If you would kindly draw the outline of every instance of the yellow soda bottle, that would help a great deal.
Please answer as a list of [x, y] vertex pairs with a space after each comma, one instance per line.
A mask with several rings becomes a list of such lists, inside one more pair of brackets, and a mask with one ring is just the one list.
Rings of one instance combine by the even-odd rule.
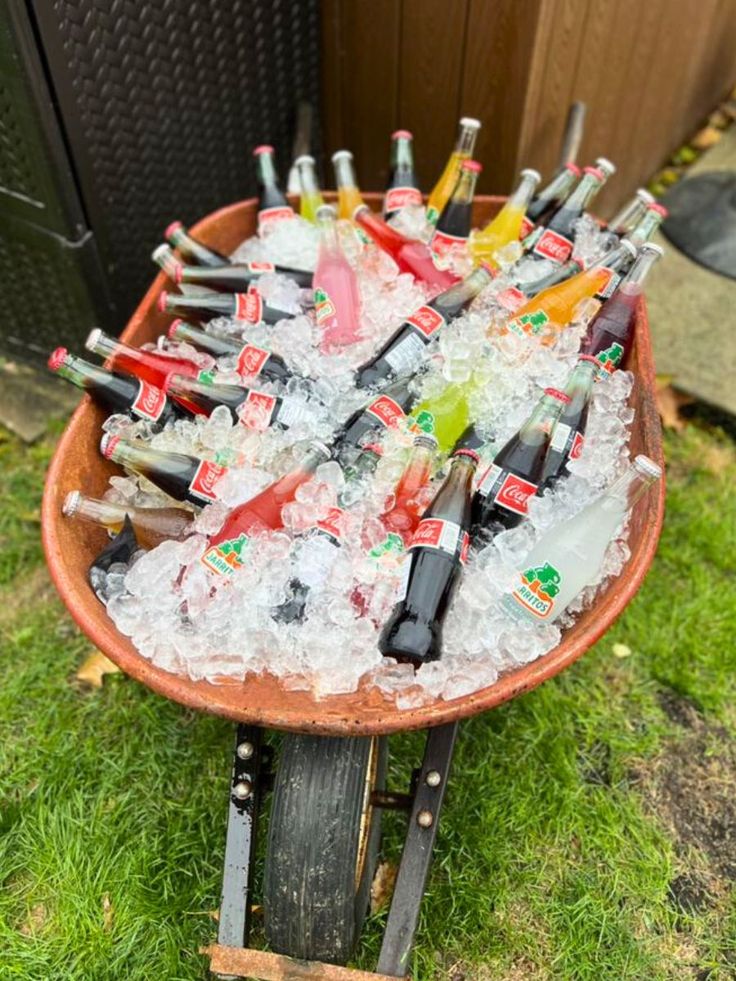
[[472, 233], [470, 241], [470, 249], [476, 263], [484, 261], [497, 268], [494, 258], [495, 253], [510, 243], [518, 240], [526, 210], [541, 179], [539, 172], [533, 169], [526, 169], [521, 172], [519, 185], [495, 217], [482, 230]]
[[301, 189], [300, 204], [300, 216], [311, 222], [315, 222], [318, 209], [325, 203], [320, 190], [316, 175], [314, 158], [310, 155], [302, 155], [296, 159], [294, 163], [297, 169]]
[[347, 150], [339, 150], [333, 154], [332, 158], [338, 195], [338, 218], [348, 220], [352, 220], [356, 210], [365, 204], [357, 183], [353, 162], [353, 154]]
[[459, 123], [459, 129], [455, 147], [440, 177], [429, 196], [427, 207], [427, 220], [435, 226], [445, 205], [451, 196], [460, 174], [460, 169], [463, 162], [472, 158], [476, 140], [481, 124], [477, 119], [462, 117]]

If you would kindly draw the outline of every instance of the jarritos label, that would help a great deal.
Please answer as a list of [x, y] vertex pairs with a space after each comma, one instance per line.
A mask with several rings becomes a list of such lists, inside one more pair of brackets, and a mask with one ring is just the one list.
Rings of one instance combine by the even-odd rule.
[[435, 231], [430, 243], [430, 247], [435, 256], [441, 259], [447, 256], [450, 251], [459, 246], [463, 245], [468, 241], [467, 236], [456, 236], [440, 231]]
[[613, 342], [609, 347], [595, 354], [600, 366], [597, 378], [601, 378], [613, 374], [620, 364], [623, 358], [624, 352], [624, 347], [617, 342]]
[[400, 535], [394, 532], [388, 532], [386, 538], [369, 550], [370, 557], [374, 559], [379, 566], [394, 568], [400, 564], [406, 551], [403, 539]]
[[506, 326], [506, 330], [519, 336], [534, 336], [538, 335], [549, 321], [548, 315], [542, 310], [538, 310], [527, 314], [523, 314], [510, 320]]
[[421, 307], [410, 316], [405, 322], [412, 327], [424, 338], [429, 341], [439, 329], [445, 325], [446, 321], [442, 314], [433, 308], [425, 305]]
[[248, 271], [255, 274], [263, 274], [275, 272], [275, 266], [273, 263], [265, 261], [252, 261], [245, 264]]
[[265, 431], [271, 424], [277, 402], [277, 397], [261, 392], [251, 390], [239, 407], [239, 420], [245, 427], [258, 431]]
[[252, 323], [258, 323], [262, 320], [263, 308], [263, 300], [261, 295], [254, 289], [244, 293], [235, 293], [236, 307], [233, 316], [237, 319], [246, 321]]
[[326, 321], [336, 315], [336, 308], [329, 295], [325, 290], [318, 288], [314, 292], [315, 317], [317, 324], [321, 325]]
[[215, 545], [210, 546], [201, 558], [201, 562], [211, 571], [220, 575], [231, 575], [243, 566], [243, 554], [248, 542], [248, 538], [245, 532], [234, 539], [225, 540]]
[[295, 214], [292, 208], [288, 206], [281, 206], [265, 209], [259, 212], [258, 217], [258, 222], [259, 232], [274, 225], [274, 224], [284, 220], [293, 219]]
[[435, 517], [422, 519], [417, 527], [411, 540], [409, 548], [431, 548], [439, 550], [451, 555], [458, 555], [460, 561], [464, 563], [467, 557], [469, 546], [469, 535], [455, 522]]
[[131, 411], [137, 416], [153, 422], [157, 422], [166, 407], [166, 394], [160, 389], [144, 381], [140, 381], [137, 395], [131, 406]]
[[527, 500], [537, 492], [537, 485], [518, 476], [496, 465], [491, 465], [482, 478], [478, 486], [478, 491], [484, 496], [489, 497], [496, 503], [508, 510], [521, 515], [527, 515]]
[[534, 253], [557, 263], [562, 263], [568, 260], [572, 254], [573, 246], [573, 242], [564, 236], [547, 228], [542, 233], [536, 242], [533, 249]]
[[236, 370], [240, 375], [253, 377], [257, 377], [261, 372], [264, 365], [270, 356], [270, 354], [267, 350], [259, 348], [253, 345], [247, 345], [241, 349], [237, 359]]
[[550, 563], [546, 562], [542, 565], [530, 568], [521, 573], [520, 581], [511, 594], [514, 600], [534, 617], [541, 620], [547, 619], [552, 611], [555, 597], [559, 594], [562, 577], [560, 571]]
[[422, 197], [421, 193], [418, 189], [411, 187], [396, 187], [389, 189], [386, 193], [384, 201], [384, 213], [389, 214], [397, 211], [405, 207], [421, 205], [422, 201]]
[[227, 472], [227, 468], [211, 461], [202, 461], [199, 465], [189, 486], [190, 495], [206, 502], [211, 502], [217, 499], [215, 491], [217, 483], [222, 476]]
[[377, 398], [365, 408], [367, 414], [375, 418], [385, 427], [397, 427], [406, 415], [400, 405], [388, 396], [382, 395]]

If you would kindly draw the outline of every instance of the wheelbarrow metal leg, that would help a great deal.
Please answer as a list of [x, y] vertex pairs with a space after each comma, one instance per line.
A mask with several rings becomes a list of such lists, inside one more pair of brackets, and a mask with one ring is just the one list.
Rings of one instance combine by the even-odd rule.
[[239, 724], [237, 728], [228, 813], [223, 880], [218, 932], [218, 945], [247, 948], [249, 938], [252, 885], [257, 824], [261, 792], [261, 729]]
[[429, 730], [422, 764], [409, 820], [409, 824], [379, 958], [377, 969], [379, 974], [400, 978], [406, 978], [423, 895], [431, 862], [432, 852], [438, 828], [440, 810], [443, 802], [459, 723], [455, 722]]

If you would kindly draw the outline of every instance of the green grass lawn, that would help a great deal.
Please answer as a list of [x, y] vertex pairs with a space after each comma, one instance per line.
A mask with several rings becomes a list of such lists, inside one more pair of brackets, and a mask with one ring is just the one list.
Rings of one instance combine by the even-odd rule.
[[[667, 440], [669, 490], [665, 528], [656, 562], [641, 592], [614, 629], [580, 662], [533, 693], [463, 725], [416, 949], [416, 979], [503, 979], [727, 979], [736, 977], [736, 682], [734, 585], [736, 452], [728, 435], [699, 421]], [[44, 570], [37, 517], [44, 472], [59, 427], [30, 449], [0, 431], [0, 636], [2, 640], [0, 707], [0, 978], [34, 981], [182, 981], [210, 976], [197, 948], [214, 940], [219, 892], [232, 733], [228, 722], [196, 715], [149, 692], [121, 675], [107, 676], [101, 690], [88, 690], [74, 678], [90, 647], [61, 607]], [[370, 919], [358, 963], [372, 968], [385, 916], [383, 911]], [[385, 857], [397, 861], [403, 821], [393, 814], [386, 821]], [[414, 761], [421, 742], [415, 736], [392, 739], [393, 757]], [[406, 778], [409, 761], [393, 772], [397, 786]]]

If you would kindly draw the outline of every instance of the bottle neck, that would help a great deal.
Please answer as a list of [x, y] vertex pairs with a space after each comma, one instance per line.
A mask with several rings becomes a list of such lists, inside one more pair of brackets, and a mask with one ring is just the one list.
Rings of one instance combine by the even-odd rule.
[[648, 461], [649, 466], [644, 470], [639, 463], [639, 457], [632, 465], [608, 487], [599, 500], [604, 510], [613, 509], [625, 511], [631, 508], [661, 476], [656, 467]]
[[467, 455], [453, 457], [450, 471], [432, 506], [442, 504], [443, 499], [454, 498], [458, 496], [469, 497], [471, 492], [473, 479], [477, 468], [477, 460]]
[[392, 170], [409, 171], [413, 171], [413, 159], [412, 142], [411, 138], [404, 136], [399, 137], [395, 137], [392, 142], [391, 164]]
[[623, 236], [633, 229], [645, 214], [646, 208], [646, 204], [639, 196], [634, 196], [613, 216], [608, 224], [608, 228], [615, 234], [619, 236]]
[[320, 189], [317, 181], [314, 161], [302, 159], [298, 165], [298, 171], [302, 192], [308, 195], [315, 196], [320, 194]]
[[471, 157], [474, 152], [479, 127], [476, 123], [471, 124], [461, 121], [459, 125], [459, 129], [455, 147], [455, 152], [465, 157]]
[[90, 335], [87, 341], [87, 348], [97, 354], [106, 359], [113, 357], [117, 353], [124, 351], [131, 353], [137, 357], [139, 353], [135, 348], [130, 348], [122, 342], [105, 334], [101, 331], [93, 331]]
[[436, 445], [414, 444], [408, 463], [396, 488], [396, 500], [398, 504], [411, 498], [426, 485], [430, 477], [436, 454]]
[[547, 441], [554, 426], [559, 419], [567, 403], [557, 398], [545, 394], [539, 401], [529, 417], [520, 429], [518, 434], [520, 441], [528, 445], [539, 445]]
[[452, 202], [456, 204], [467, 204], [472, 203], [478, 178], [478, 171], [462, 167], [458, 181], [452, 195]]
[[492, 280], [492, 275], [485, 264], [478, 267], [464, 279], [444, 291], [435, 298], [432, 304], [441, 310], [461, 306], [477, 296]]
[[[570, 398], [570, 410], [576, 410], [586, 402], [592, 390], [598, 366], [594, 360], [584, 358], [576, 363], [565, 386], [564, 391]], [[562, 415], [566, 407], [564, 405]]]
[[521, 180], [517, 187], [507, 201], [507, 206], [516, 210], [526, 210], [534, 194], [540, 179], [538, 172], [524, 171], [522, 173]]
[[336, 184], [337, 189], [348, 188], [353, 188], [358, 189], [356, 177], [351, 156], [343, 155], [333, 159]]
[[655, 208], [647, 208], [646, 212], [639, 222], [630, 233], [629, 237], [636, 246], [640, 246], [649, 241], [661, 224], [665, 217], [663, 213]]
[[67, 354], [63, 362], [55, 368], [56, 373], [61, 377], [82, 389], [92, 388], [98, 385], [107, 383], [110, 379], [110, 373], [104, 369], [71, 355]]
[[617, 271], [632, 261], [635, 257], [636, 253], [628, 242], [625, 245], [623, 242], [617, 246], [602, 257], [595, 265], [596, 268], [605, 268]]
[[624, 293], [632, 293], [641, 292], [643, 284], [651, 269], [660, 257], [660, 252], [653, 249], [643, 246], [636, 258], [631, 268], [625, 277], [619, 288]]
[[114, 462], [124, 466], [128, 466], [133, 469], [137, 467], [151, 467], [161, 462], [162, 456], [169, 458], [177, 457], [183, 460], [189, 460], [184, 454], [164, 453], [145, 446], [124, 441], [114, 436], [105, 451], [105, 456]]
[[129, 509], [113, 503], [87, 497], [76, 491], [68, 496], [63, 507], [63, 512], [66, 516], [82, 518], [95, 523], [107, 526], [121, 523]]
[[603, 181], [601, 179], [600, 174], [586, 170], [580, 182], [568, 198], [564, 206], [567, 209], [583, 212], [589, 205], [602, 186]]
[[339, 252], [339, 243], [337, 229], [335, 210], [328, 206], [319, 210], [317, 216], [320, 232], [320, 247], [331, 253]]
[[272, 152], [262, 152], [257, 155], [257, 166], [258, 178], [261, 184], [267, 188], [278, 188], [278, 179]]
[[569, 195], [579, 178], [579, 172], [571, 168], [565, 167], [540, 191], [537, 197], [540, 200], [550, 202], [557, 200], [561, 201]]

